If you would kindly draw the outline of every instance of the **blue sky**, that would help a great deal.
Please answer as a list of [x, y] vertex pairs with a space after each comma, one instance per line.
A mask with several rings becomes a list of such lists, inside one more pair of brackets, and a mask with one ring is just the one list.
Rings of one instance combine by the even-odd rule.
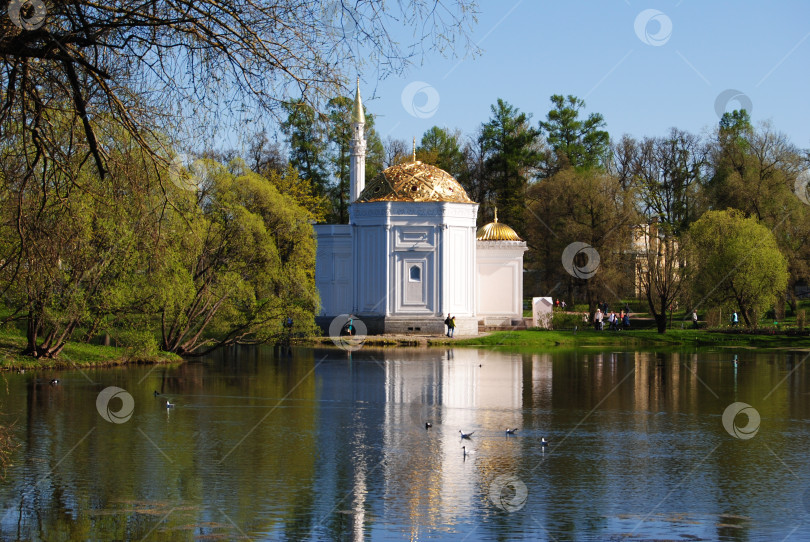
[[573, 94], [586, 100], [586, 113], [599, 112], [604, 116], [612, 139], [627, 133], [636, 137], [662, 135], [674, 126], [697, 133], [716, 127], [718, 98], [730, 111], [749, 101], [754, 122], [769, 120], [801, 149], [810, 147], [810, 0], [772, 2], [675, 0], [665, 1], [614, 0], [596, 1], [482, 0], [473, 38], [484, 51], [479, 57], [462, 60], [430, 56], [403, 76], [377, 81], [366, 74], [360, 84], [367, 109], [376, 115], [379, 134], [409, 141], [434, 125], [460, 129], [467, 136], [490, 117], [490, 107], [499, 97], [533, 116], [534, 125], [547, 114], [551, 94]]

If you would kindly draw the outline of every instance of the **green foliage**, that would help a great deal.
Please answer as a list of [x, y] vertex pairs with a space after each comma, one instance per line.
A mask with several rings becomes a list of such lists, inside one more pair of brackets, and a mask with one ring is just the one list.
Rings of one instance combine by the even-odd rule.
[[561, 95], [552, 95], [550, 99], [554, 107], [547, 113], [547, 121], [540, 121], [540, 129], [553, 153], [546, 153], [543, 162], [544, 177], [549, 177], [559, 171], [569, 167], [586, 169], [600, 167], [604, 164], [608, 156], [610, 138], [608, 132], [603, 129], [606, 125], [603, 116], [598, 113], [592, 113], [584, 120], [579, 119], [579, 112], [586, 106], [584, 101], [572, 95], [565, 97]]
[[757, 324], [757, 315], [762, 314], [777, 301], [777, 296], [784, 294], [788, 279], [787, 261], [781, 253], [772, 232], [754, 218], [745, 218], [741, 211], [734, 210], [721, 211], [709, 211], [691, 226], [689, 232], [687, 261], [689, 266], [689, 277], [695, 298], [729, 309], [738, 309], [748, 327]]
[[483, 125], [479, 139], [482, 149], [485, 154], [484, 169], [487, 203], [498, 207], [501, 221], [511, 226], [520, 236], [525, 235], [525, 194], [528, 180], [533, 174], [539, 159], [539, 132], [530, 125], [530, 116], [499, 98], [497, 103], [491, 106], [492, 118]]
[[554, 310], [552, 316], [551, 325], [552, 323], [552, 329], [559, 330], [572, 329], [576, 328], [581, 330], [588, 326], [587, 315], [581, 313], [567, 312], [559, 310]]
[[353, 134], [351, 119], [353, 100], [347, 97], [332, 98], [328, 103], [328, 134], [333, 150], [330, 154], [330, 160], [335, 181], [330, 189], [329, 193], [333, 210], [329, 218], [329, 223], [348, 224], [348, 213], [350, 182], [351, 142]]
[[433, 165], [450, 173], [453, 177], [458, 178], [463, 174], [465, 169], [464, 156], [461, 150], [460, 143], [461, 135], [459, 131], [451, 131], [434, 125], [424, 133], [416, 150], [418, 159], [426, 163]]
[[315, 245], [311, 213], [299, 206], [294, 198], [279, 192], [274, 182], [249, 171], [236, 175], [226, 167], [212, 165], [210, 188], [199, 204], [188, 207], [183, 215], [175, 217], [169, 227], [173, 234], [160, 272], [162, 288], [156, 299], [162, 323], [163, 349], [180, 354], [198, 353], [223, 345], [271, 340], [281, 335], [283, 318], [290, 315], [303, 330], [312, 325], [312, 319], [319, 302], [314, 282]]
[[130, 359], [148, 359], [157, 355], [159, 351], [159, 346], [158, 341], [153, 332], [148, 330], [117, 330], [113, 336], [115, 343], [120, 347], [124, 348], [125, 356]]
[[281, 125], [282, 130], [286, 136], [290, 149], [289, 162], [299, 173], [313, 185], [318, 195], [322, 196], [326, 194], [329, 183], [327, 145], [327, 133], [322, 124], [318, 119], [315, 109], [306, 103], [300, 102], [290, 102], [283, 105], [287, 118]]
[[803, 331], [806, 325], [806, 309], [799, 309], [796, 314], [796, 324], [799, 331]]
[[[557, 285], [562, 296], [573, 306], [576, 295], [585, 297], [592, 313], [597, 303], [607, 299], [606, 292], [620, 292], [627, 279], [626, 263], [621, 256], [631, 242], [631, 227], [638, 223], [632, 189], [624, 189], [616, 177], [599, 170], [577, 170], [570, 168], [560, 172], [550, 179], [539, 181], [529, 189], [530, 209], [526, 222], [527, 240], [532, 248], [530, 265], [543, 272], [542, 283], [537, 286], [540, 291], [549, 291]], [[592, 275], [579, 278], [572, 276], [561, 260], [565, 250], [572, 242], [582, 242], [593, 248], [600, 257], [600, 262]], [[588, 262], [578, 259], [567, 263], [583, 267]]]

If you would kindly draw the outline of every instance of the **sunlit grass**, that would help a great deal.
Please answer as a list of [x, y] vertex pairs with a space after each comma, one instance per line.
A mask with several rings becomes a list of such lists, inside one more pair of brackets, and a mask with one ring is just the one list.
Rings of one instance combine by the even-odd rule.
[[538, 348], [619, 346], [627, 348], [678, 346], [726, 346], [772, 348], [794, 347], [799, 348], [810, 348], [810, 335], [792, 336], [772, 330], [773, 334], [747, 333], [743, 330], [737, 334], [718, 331], [683, 329], [670, 330], [662, 335], [651, 329], [621, 331], [595, 331], [591, 330], [567, 331], [531, 330], [494, 332], [484, 336], [467, 339], [449, 340], [439, 339], [431, 340], [431, 344], [445, 344], [450, 343], [461, 346], [521, 346]]
[[26, 337], [16, 329], [0, 329], [0, 368], [9, 369], [46, 368], [67, 368], [77, 366], [96, 366], [115, 365], [127, 363], [173, 363], [183, 361], [178, 355], [163, 352], [150, 356], [141, 356], [133, 355], [129, 349], [112, 346], [104, 346], [70, 341], [56, 359], [36, 359], [21, 354], [26, 345]]

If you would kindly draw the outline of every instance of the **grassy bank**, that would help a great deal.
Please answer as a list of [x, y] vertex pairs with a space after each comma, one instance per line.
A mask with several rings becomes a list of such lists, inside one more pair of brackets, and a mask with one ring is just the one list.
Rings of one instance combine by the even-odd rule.
[[19, 354], [26, 346], [26, 337], [16, 330], [2, 329], [0, 333], [0, 370], [49, 368], [56, 369], [79, 367], [96, 367], [118, 365], [130, 363], [178, 363], [183, 361], [181, 357], [174, 354], [162, 352], [156, 354], [142, 355], [130, 349], [111, 346], [104, 346], [73, 342], [68, 343], [64, 349], [56, 359], [36, 359]]
[[636, 330], [615, 332], [605, 331], [561, 331], [531, 330], [529, 331], [510, 331], [494, 332], [488, 335], [474, 338], [454, 340], [437, 339], [429, 341], [431, 345], [483, 346], [494, 347], [498, 346], [544, 348], [567, 347], [611, 347], [634, 348], [697, 346], [774, 348], [810, 348], [810, 336], [793, 336], [782, 334], [726, 333], [714, 331], [694, 330], [670, 330], [665, 334], [660, 334], [653, 330]]

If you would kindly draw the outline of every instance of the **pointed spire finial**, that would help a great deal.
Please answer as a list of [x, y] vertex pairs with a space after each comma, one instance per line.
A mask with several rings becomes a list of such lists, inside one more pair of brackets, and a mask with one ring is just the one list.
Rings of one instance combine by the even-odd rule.
[[412, 156], [412, 161], [414, 162], [418, 161], [416, 159], [416, 139], [417, 138], [413, 137]]
[[498, 221], [497, 210], [497, 206], [495, 206], [494, 211], [494, 222], [497, 223]]
[[361, 98], [360, 93], [360, 89], [359, 87], [360, 79], [358, 75], [357, 80], [356, 94], [352, 111], [352, 123], [358, 123], [365, 124], [365, 119], [363, 107]]

